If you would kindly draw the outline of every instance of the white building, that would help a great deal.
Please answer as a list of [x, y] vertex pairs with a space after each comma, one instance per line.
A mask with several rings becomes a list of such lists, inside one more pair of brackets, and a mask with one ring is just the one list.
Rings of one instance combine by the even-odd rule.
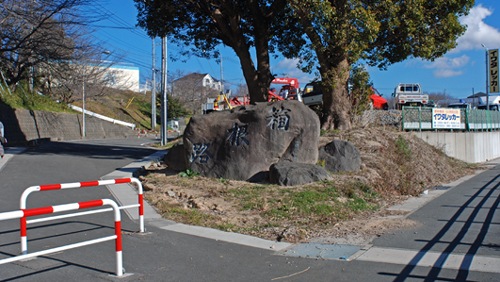
[[120, 65], [112, 65], [105, 70], [103, 75], [109, 87], [121, 90], [128, 90], [136, 92], [140, 92], [139, 73], [139, 67]]

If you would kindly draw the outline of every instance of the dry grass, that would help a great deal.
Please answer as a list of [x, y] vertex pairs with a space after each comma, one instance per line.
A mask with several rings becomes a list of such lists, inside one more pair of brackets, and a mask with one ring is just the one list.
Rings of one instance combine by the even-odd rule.
[[385, 222], [368, 228], [364, 227], [377, 216], [389, 214], [384, 208], [420, 193], [429, 187], [441, 185], [472, 173], [477, 167], [445, 156], [441, 151], [430, 146], [410, 134], [378, 128], [367, 128], [344, 132], [331, 132], [321, 135], [320, 146], [336, 139], [352, 142], [361, 152], [362, 168], [359, 172], [333, 174], [334, 180], [292, 187], [282, 187], [265, 183], [250, 183], [243, 181], [205, 178], [184, 172], [183, 177], [165, 167], [154, 166], [146, 170], [141, 178], [146, 190], [146, 199], [151, 202], [164, 217], [179, 222], [221, 229], [227, 231], [237, 232], [280, 241], [297, 242], [309, 241], [319, 237], [343, 236], [355, 234], [361, 236], [373, 235], [391, 227], [412, 225], [414, 223], [392, 223]]
[[[86, 109], [99, 114], [123, 121], [137, 124], [139, 129], [151, 129], [151, 93], [145, 94], [128, 91], [121, 91], [110, 89], [111, 92], [101, 97], [93, 97], [86, 100]], [[81, 106], [81, 101], [73, 103], [78, 106]]]

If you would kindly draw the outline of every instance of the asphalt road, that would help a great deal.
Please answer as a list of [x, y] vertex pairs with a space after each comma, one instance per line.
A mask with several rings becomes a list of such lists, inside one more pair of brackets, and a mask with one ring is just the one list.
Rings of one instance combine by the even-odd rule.
[[[450, 189], [407, 217], [421, 223], [415, 228], [388, 233], [375, 240], [363, 250], [342, 256], [353, 261], [339, 258], [324, 259], [331, 250], [326, 248], [322, 255], [294, 256], [293, 250], [301, 246], [293, 246], [282, 256], [275, 249], [230, 243], [231, 239], [208, 239], [214, 234], [223, 234], [204, 229], [197, 229], [162, 220], [147, 218], [146, 225], [148, 233], [137, 234], [137, 223], [122, 213], [123, 260], [126, 276], [122, 278], [114, 277], [115, 263], [114, 241], [64, 251], [30, 260], [0, 265], [0, 281], [241, 281], [500, 281], [500, 217], [498, 213], [500, 177], [500, 167], [495, 167]], [[21, 192], [28, 186], [97, 180], [157, 151], [141, 145], [146, 139], [129, 139], [46, 143], [13, 156], [0, 171], [0, 212], [18, 209]], [[113, 218], [111, 213], [107, 213], [28, 225], [29, 253], [113, 234]], [[106, 187], [92, 188], [40, 192], [28, 199], [28, 208], [114, 197]], [[18, 220], [0, 221], [0, 259], [20, 254]], [[323, 246], [313, 246], [319, 250]], [[223, 235], [238, 237], [232, 234]]]

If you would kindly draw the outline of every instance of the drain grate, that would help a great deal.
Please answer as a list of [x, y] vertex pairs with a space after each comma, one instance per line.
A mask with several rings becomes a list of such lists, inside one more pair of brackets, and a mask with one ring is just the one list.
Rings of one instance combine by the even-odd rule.
[[354, 245], [340, 245], [336, 244], [332, 245], [328, 244], [312, 243], [306, 243], [304, 244], [295, 245], [291, 248], [284, 251], [278, 252], [278, 255], [289, 256], [294, 257], [317, 258], [321, 259], [344, 260], [348, 260], [352, 256], [362, 249], [362, 247]]

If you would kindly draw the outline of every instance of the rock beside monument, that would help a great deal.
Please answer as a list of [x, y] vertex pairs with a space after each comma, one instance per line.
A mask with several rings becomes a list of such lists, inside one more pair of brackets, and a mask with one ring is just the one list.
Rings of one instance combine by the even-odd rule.
[[288, 100], [271, 103], [260, 103], [238, 107], [231, 110], [215, 112], [205, 115], [193, 116], [184, 132], [184, 147], [189, 168], [203, 176], [239, 180], [260, 181], [266, 178], [271, 165], [280, 161], [287, 161], [300, 163], [313, 164], [317, 163], [320, 125], [319, 119], [315, 113], [301, 102]]
[[283, 186], [292, 186], [310, 183], [318, 181], [329, 180], [333, 179], [329, 172], [322, 167], [314, 164], [310, 164], [287, 162], [277, 162], [271, 166], [269, 174], [270, 182], [273, 184], [277, 184]]
[[360, 153], [358, 149], [351, 143], [346, 141], [338, 140], [334, 140], [334, 141], [324, 146], [319, 149], [319, 162], [324, 162], [325, 169], [331, 172], [355, 171], [359, 171], [361, 163]]
[[164, 163], [170, 168], [176, 171], [184, 171], [188, 169], [188, 164], [186, 158], [186, 153], [183, 144], [182, 140], [181, 142], [176, 143], [173, 147], [169, 149], [168, 153], [164, 156]]

